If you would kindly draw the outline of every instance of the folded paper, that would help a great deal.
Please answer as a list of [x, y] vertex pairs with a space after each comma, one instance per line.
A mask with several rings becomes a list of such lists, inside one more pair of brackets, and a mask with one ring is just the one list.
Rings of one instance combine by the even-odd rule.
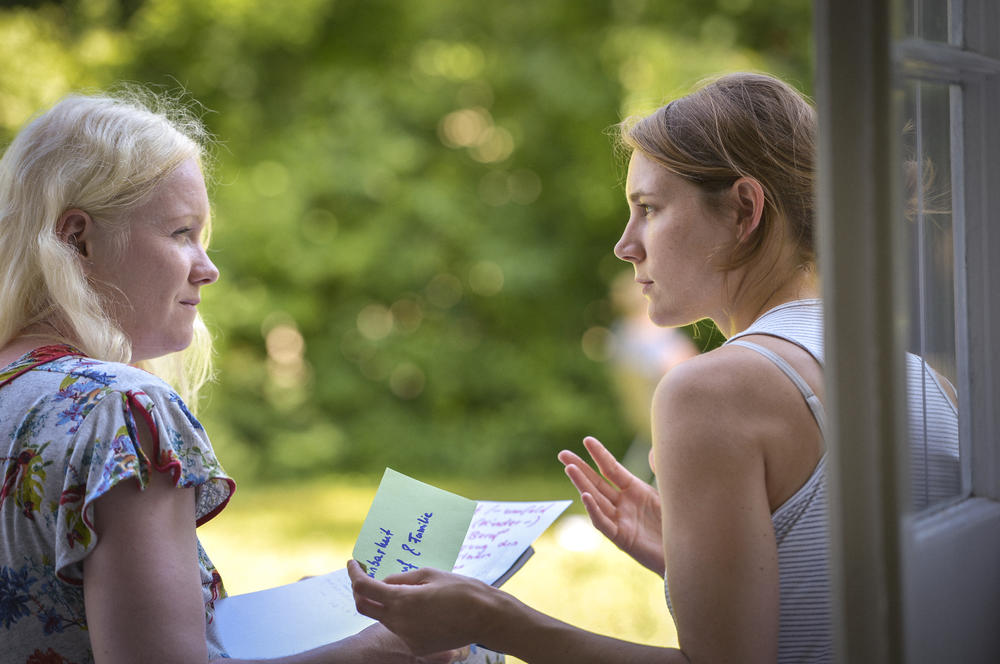
[[380, 580], [390, 575], [424, 567], [450, 570], [455, 563], [476, 509], [476, 502], [411, 478], [387, 467], [353, 551], [353, 557], [360, 562], [368, 575]]

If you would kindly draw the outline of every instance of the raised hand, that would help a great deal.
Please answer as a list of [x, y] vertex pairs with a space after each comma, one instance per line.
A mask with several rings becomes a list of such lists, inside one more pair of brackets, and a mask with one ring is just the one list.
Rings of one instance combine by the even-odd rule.
[[567, 450], [560, 451], [557, 458], [564, 464], [566, 474], [579, 492], [583, 503], [594, 526], [617, 546], [644, 566], [662, 576], [665, 569], [663, 550], [660, 499], [658, 491], [628, 471], [595, 437], [585, 437], [584, 445], [595, 462], [600, 474], [576, 454]]

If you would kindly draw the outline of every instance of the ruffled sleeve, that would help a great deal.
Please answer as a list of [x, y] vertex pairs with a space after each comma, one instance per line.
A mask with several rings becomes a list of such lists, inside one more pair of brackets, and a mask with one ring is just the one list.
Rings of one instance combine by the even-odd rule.
[[[202, 426], [173, 391], [154, 380], [140, 387], [127, 390], [112, 389], [97, 395], [76, 430], [72, 443], [67, 450], [67, 465], [56, 515], [56, 572], [60, 579], [76, 585], [82, 583], [82, 561], [97, 545], [97, 535], [93, 527], [93, 502], [122, 481], [134, 480], [143, 491], [148, 485], [151, 472], [168, 472], [177, 488], [195, 488], [196, 504], [196, 521], [198, 526], [215, 516], [227, 503], [236, 485], [225, 473]], [[146, 421], [154, 442], [154, 457], [151, 461], [140, 446], [133, 411]]]

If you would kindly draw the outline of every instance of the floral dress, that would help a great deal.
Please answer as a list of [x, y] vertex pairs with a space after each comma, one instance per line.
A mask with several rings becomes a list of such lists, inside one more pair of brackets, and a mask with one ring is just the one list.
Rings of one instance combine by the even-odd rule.
[[[0, 638], [0, 662], [15, 664], [85, 664], [93, 661], [84, 608], [82, 562], [97, 545], [92, 502], [126, 479], [146, 488], [152, 464], [139, 445], [133, 411], [142, 415], [154, 436], [156, 471], [170, 472], [177, 487], [196, 487], [196, 524], [205, 523], [225, 506], [235, 486], [217, 460], [203, 428], [169, 386], [151, 374], [131, 366], [94, 360], [67, 346], [48, 346], [34, 351], [0, 370]], [[221, 578], [199, 544], [198, 553], [205, 606], [210, 657], [224, 656], [211, 630], [214, 600], [225, 595]]]

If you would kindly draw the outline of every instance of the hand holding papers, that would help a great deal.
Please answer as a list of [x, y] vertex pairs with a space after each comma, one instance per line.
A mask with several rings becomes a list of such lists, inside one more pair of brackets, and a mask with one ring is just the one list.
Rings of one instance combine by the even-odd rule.
[[[567, 508], [571, 501], [527, 502], [475, 502], [423, 483], [387, 468], [352, 554], [377, 578], [418, 567], [430, 566], [459, 573], [499, 586], [525, 562], [532, 552], [531, 544]], [[300, 652], [353, 635], [374, 622], [356, 612], [346, 568], [325, 575], [275, 588], [217, 600], [213, 626], [231, 658], [277, 657]], [[482, 650], [476, 656], [494, 658], [501, 657]]]

